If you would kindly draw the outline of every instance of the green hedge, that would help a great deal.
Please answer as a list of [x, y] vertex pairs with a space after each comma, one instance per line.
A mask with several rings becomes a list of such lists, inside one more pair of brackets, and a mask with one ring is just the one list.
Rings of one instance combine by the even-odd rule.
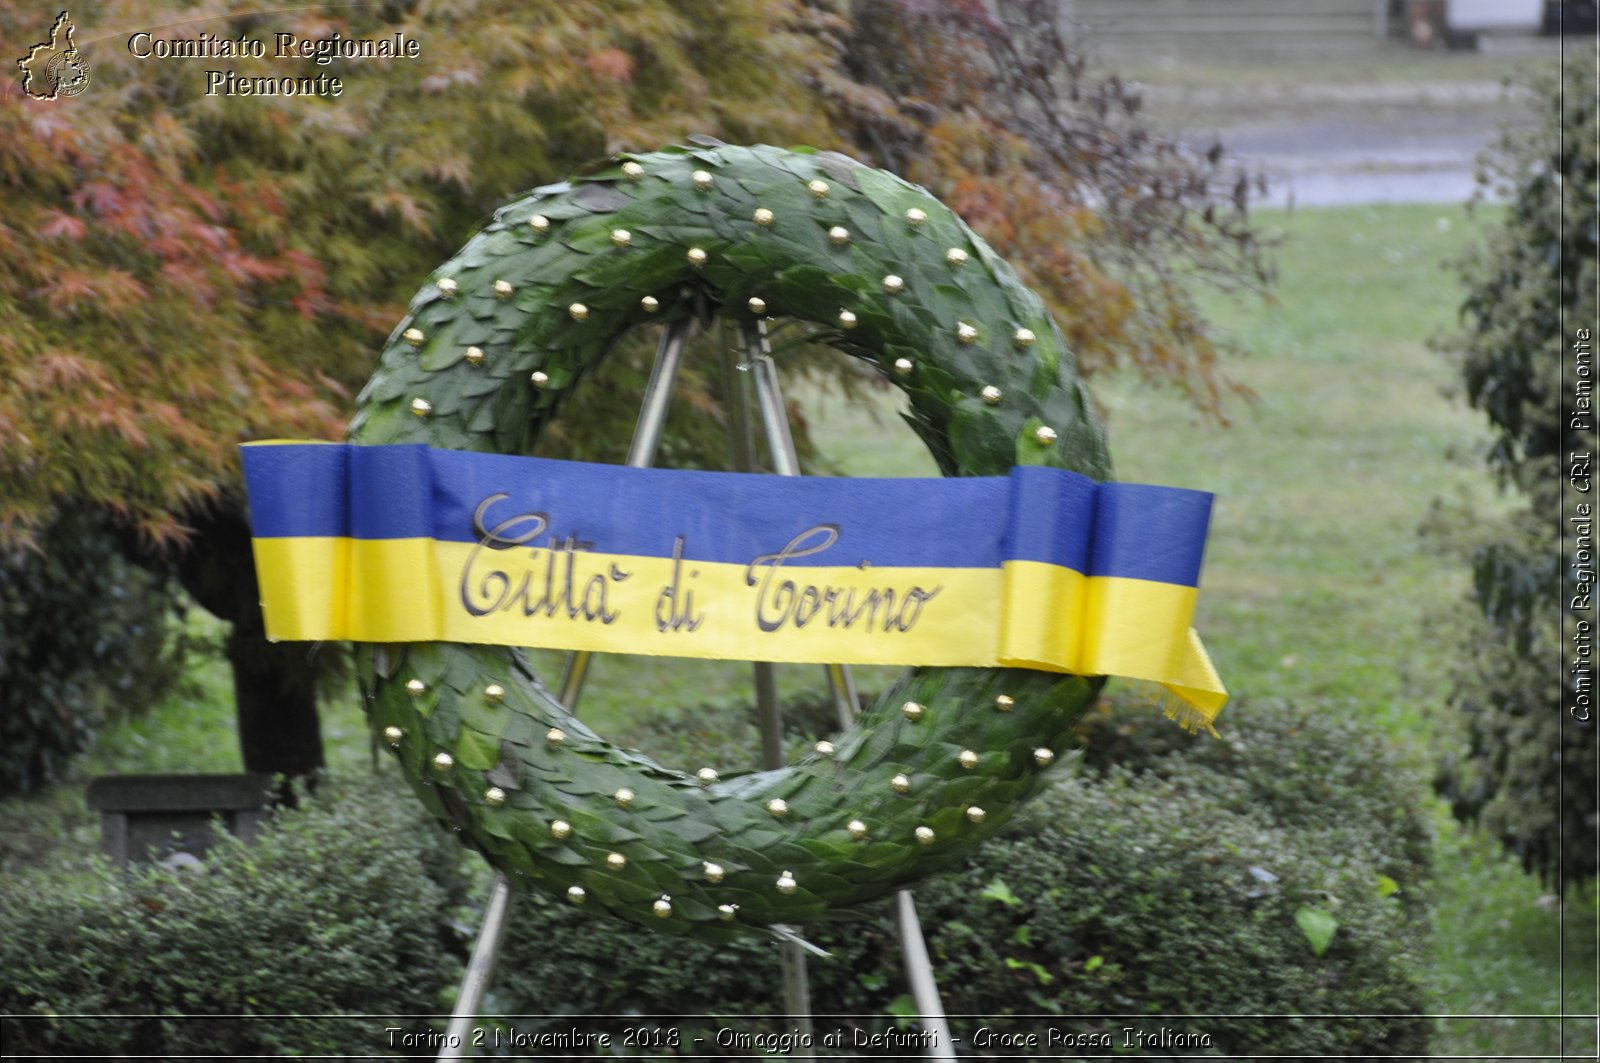
[[[1421, 785], [1409, 778], [1381, 738], [1343, 715], [1266, 702], [1229, 707], [1227, 740], [1188, 740], [1150, 709], [1136, 714], [1115, 703], [1099, 720], [1133, 749], [1127, 728], [1153, 735], [1152, 750], [1110, 766], [1091, 738], [1085, 767], [1042, 799], [1024, 826], [989, 844], [967, 865], [921, 886], [916, 894], [944, 998], [959, 1037], [979, 1028], [1111, 1033], [1120, 1043], [1123, 1028], [1206, 1033], [1210, 1044], [1157, 1050], [1209, 1054], [1421, 1054], [1427, 1049], [1424, 989], [1429, 833], [1419, 805]], [[637, 932], [558, 903], [518, 898], [491, 1008], [500, 1013], [775, 1015], [779, 1011], [776, 948], [765, 944], [705, 946]], [[810, 965], [814, 1005], [818, 1013], [880, 1015], [906, 1010], [897, 948], [885, 910], [858, 922], [807, 927], [808, 936], [833, 954]], [[1244, 1013], [1331, 1016], [1398, 1012], [1394, 1019], [1216, 1018]], [[1303, 924], [1333, 931], [1319, 954]], [[1007, 1018], [1027, 1014], [1065, 1016], [1045, 1022]], [[1147, 1018], [1067, 1018], [1073, 1014], [1151, 1016]], [[703, 1023], [686, 1036], [710, 1036], [715, 1024]], [[1189, 1020], [1154, 1018], [1163, 1013], [1214, 1017]], [[866, 1029], [882, 1029], [886, 1020], [865, 1020]]]
[[[70, 879], [31, 873], [10, 877], [0, 887], [0, 1012], [31, 1018], [4, 1020], [6, 1051], [18, 1053], [273, 1055], [389, 1051], [379, 1018], [249, 1018], [253, 1016], [408, 1013], [444, 1010], [458, 972], [446, 923], [460, 880], [460, 848], [448, 834], [420, 818], [415, 802], [391, 780], [323, 783], [315, 800], [296, 811], [280, 813], [252, 847], [231, 840], [207, 856], [203, 870], [180, 874], [149, 868], [124, 875], [95, 857]], [[75, 1019], [75, 1014], [137, 1015], [143, 1018]]]
[[[919, 887], [917, 898], [947, 1009], [965, 1039], [979, 1029], [1109, 1035], [1120, 1046], [1126, 1029], [1206, 1034], [1209, 1043], [1146, 1048], [1148, 1052], [1226, 1055], [1426, 1053], [1429, 1024], [1423, 1012], [1429, 835], [1412, 781], [1381, 737], [1342, 714], [1268, 701], [1230, 706], [1224, 741], [1188, 738], [1150, 709], [1115, 699], [1085, 729], [1086, 752], [1015, 830], [987, 845], [972, 861]], [[231, 1014], [445, 1012], [458, 974], [448, 922], [463, 888], [461, 847], [427, 822], [392, 779], [328, 783], [306, 809], [282, 815], [254, 847], [226, 845], [196, 878], [151, 871], [125, 878], [96, 863], [71, 880], [23, 874], [0, 885], [0, 1011], [47, 1017], [94, 1011], [158, 1016], [113, 1022], [41, 1018], [6, 1025], [8, 1051], [159, 1054], [392, 1053], [380, 1020], [206, 1019]], [[707, 945], [646, 933], [561, 903], [519, 895], [486, 1009], [491, 1014], [719, 1015], [685, 1025], [684, 1051], [719, 1025], [782, 1032], [774, 944]], [[811, 962], [814, 1009], [821, 1015], [859, 1014], [859, 1027], [879, 1032], [910, 1011], [886, 908], [860, 919], [805, 928], [832, 957]], [[563, 1026], [554, 1020], [517, 1020], [522, 1031]], [[652, 749], [648, 726], [632, 739]], [[1377, 1012], [1398, 1018], [1337, 1018]]]
[[1098, 777], [1117, 766], [1133, 774], [1177, 775], [1219, 808], [1256, 817], [1271, 826], [1320, 843], [1319, 863], [1341, 863], [1356, 857], [1371, 861], [1376, 872], [1408, 887], [1398, 895], [1419, 914], [1426, 910], [1434, 836], [1421, 803], [1426, 788], [1387, 740], [1386, 733], [1374, 730], [1358, 705], [1347, 703], [1295, 703], [1270, 698], [1228, 706], [1222, 740], [1185, 733], [1143, 705], [1138, 696], [1122, 694], [1105, 699], [1080, 728], [1085, 770]]

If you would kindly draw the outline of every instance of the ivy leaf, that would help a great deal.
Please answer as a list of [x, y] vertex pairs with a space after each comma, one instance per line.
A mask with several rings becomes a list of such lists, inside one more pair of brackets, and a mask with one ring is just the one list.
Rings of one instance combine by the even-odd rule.
[[1331, 942], [1338, 925], [1337, 919], [1330, 913], [1323, 909], [1304, 905], [1295, 913], [1295, 921], [1308, 940], [1315, 955], [1320, 957], [1325, 953]]

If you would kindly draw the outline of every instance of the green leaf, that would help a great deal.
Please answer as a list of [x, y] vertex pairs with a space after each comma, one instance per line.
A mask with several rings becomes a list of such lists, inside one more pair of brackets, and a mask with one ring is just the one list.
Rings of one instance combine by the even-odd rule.
[[461, 766], [476, 771], [488, 771], [496, 766], [500, 757], [499, 739], [468, 728], [463, 728], [457, 741], [455, 757]]
[[1084, 972], [1091, 972], [1102, 966], [1104, 962], [1104, 958], [1100, 955], [1094, 955], [1084, 962]]
[[979, 894], [982, 898], [994, 900], [1012, 907], [1021, 907], [1023, 902], [1013, 894], [1003, 880], [996, 878]]
[[1401, 887], [1397, 881], [1388, 875], [1379, 874], [1378, 879], [1378, 893], [1380, 897], [1388, 897], [1400, 892]]
[[897, 1018], [905, 1020], [915, 1020], [920, 1018], [920, 1014], [912, 997], [908, 994], [901, 994], [892, 1000], [886, 1007], [886, 1011]]
[[1008, 968], [1015, 969], [1026, 969], [1033, 973], [1041, 985], [1049, 985], [1053, 980], [1053, 976], [1041, 965], [1032, 961], [1019, 960], [1013, 957], [1006, 957], [1005, 962]]
[[952, 449], [964, 468], [971, 469], [981, 475], [1003, 475], [1014, 463], [1015, 444], [1006, 424], [978, 400], [964, 399], [957, 405], [949, 426], [949, 436]]
[[1331, 942], [1338, 925], [1337, 919], [1330, 913], [1323, 909], [1304, 905], [1295, 913], [1295, 921], [1308, 940], [1315, 955], [1319, 957], [1325, 953]]

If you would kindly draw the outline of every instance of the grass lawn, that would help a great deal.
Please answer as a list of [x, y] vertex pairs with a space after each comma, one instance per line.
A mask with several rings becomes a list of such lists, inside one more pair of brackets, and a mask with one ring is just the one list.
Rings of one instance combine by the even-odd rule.
[[[1263, 217], [1287, 233], [1276, 305], [1218, 303], [1214, 311], [1250, 352], [1230, 368], [1259, 398], [1233, 405], [1231, 428], [1200, 422], [1180, 398], [1128, 381], [1100, 382], [1120, 479], [1212, 489], [1219, 495], [1198, 625], [1235, 694], [1287, 696], [1316, 711], [1352, 713], [1392, 737], [1423, 773], [1453, 734], [1443, 703], [1454, 646], [1450, 625], [1468, 587], [1463, 563], [1418, 533], [1436, 498], [1501, 507], [1482, 466], [1482, 420], [1442, 393], [1454, 380], [1451, 368], [1425, 341], [1451, 325], [1459, 294], [1453, 275], [1440, 266], [1466, 245], [1476, 223], [1454, 206], [1331, 209]], [[1560, 908], [1489, 841], [1458, 829], [1443, 812], [1438, 816], [1435, 1011], [1443, 1015], [1552, 1015], [1561, 1005], [1558, 951], [1566, 944], [1568, 1010], [1595, 1010], [1594, 894], [1569, 898], [1564, 923]], [[225, 670], [214, 660], [201, 666], [186, 694], [111, 732], [84, 765], [84, 775], [112, 770], [237, 770]], [[623, 727], [649, 706], [750, 698], [744, 666], [626, 658], [597, 661], [583, 711], [603, 729]], [[894, 398], [886, 392], [877, 410], [810, 404], [816, 437], [831, 460], [855, 475], [906, 475], [932, 471], [920, 445], [893, 414]], [[1442, 1019], [1434, 1051], [1443, 1056], [1556, 1054], [1556, 1024], [1546, 1020]], [[92, 846], [95, 827], [81, 807], [81, 791], [62, 788], [33, 801], [0, 803], [0, 840], [23, 824], [49, 820]], [[333, 764], [350, 770], [365, 762], [369, 746], [353, 697], [328, 707], [324, 726]], [[788, 692], [822, 685], [820, 669], [787, 668], [780, 671]], [[0, 841], [0, 864], [30, 858], [14, 841]], [[1572, 1043], [1593, 1052], [1593, 1023]]]

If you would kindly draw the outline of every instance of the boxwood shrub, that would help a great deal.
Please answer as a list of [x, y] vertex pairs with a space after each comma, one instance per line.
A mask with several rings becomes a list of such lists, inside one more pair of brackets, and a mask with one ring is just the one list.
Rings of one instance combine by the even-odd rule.
[[49, 876], [31, 872], [8, 877], [0, 886], [0, 1000], [7, 1053], [159, 1056], [203, 1053], [211, 1057], [390, 1052], [383, 1019], [373, 1016], [445, 1010], [459, 970], [447, 924], [456, 895], [462, 890], [460, 849], [451, 836], [420, 816], [414, 801], [390, 780], [325, 781], [315, 800], [278, 815], [251, 847], [230, 839], [207, 856], [202, 869], [180, 872], [147, 867], [123, 873], [98, 856], [84, 858], [80, 871], [64, 879], [58, 862]]
[[[1429, 1028], [1424, 1006], [1428, 834], [1415, 782], [1379, 736], [1344, 714], [1267, 701], [1230, 706], [1224, 740], [1187, 738], [1149, 709], [1114, 699], [1084, 727], [1085, 753], [1014, 829], [916, 893], [945, 1006], [966, 1053], [981, 1029], [1041, 1036], [1035, 1054], [1326, 1055], [1425, 1055]], [[308, 808], [282, 815], [254, 847], [227, 845], [191, 878], [153, 870], [122, 876], [93, 859], [70, 881], [25, 873], [0, 885], [0, 1011], [34, 1017], [6, 1022], [7, 1051], [97, 1054], [398, 1054], [380, 1018], [339, 1018], [445, 1012], [460, 970], [451, 920], [464, 887], [462, 850], [391, 779], [327, 784]], [[778, 1034], [793, 1027], [781, 1014], [776, 944], [766, 940], [717, 947], [649, 933], [552, 900], [518, 896], [486, 1011], [500, 1015], [684, 1015], [679, 1053], [716, 1053], [718, 1027]], [[804, 932], [831, 955], [810, 964], [814, 1009], [821, 1029], [880, 1031], [913, 1021], [887, 905]], [[502, 1020], [522, 1031], [561, 1026], [562, 1018]], [[72, 1019], [74, 1012], [145, 1016], [117, 1021]], [[1049, 1031], [1082, 1038], [1075, 1047], [1044, 1042]], [[426, 1032], [429, 1022], [412, 1017], [403, 1028]], [[734, 752], [699, 751], [727, 764]]]
[[1122, 693], [1103, 700], [1080, 727], [1084, 769], [1097, 778], [1117, 766], [1133, 774], [1178, 775], [1224, 809], [1248, 814], [1322, 844], [1321, 862], [1339, 862], [1349, 853], [1377, 861], [1375, 871], [1408, 887], [1398, 895], [1419, 914], [1425, 907], [1434, 837], [1422, 805], [1427, 785], [1380, 731], [1375, 731], [1356, 704], [1319, 702], [1311, 705], [1268, 698], [1229, 706], [1221, 740], [1182, 731], [1151, 710], [1138, 696]]
[[[1225, 740], [1189, 739], [1154, 712], [1116, 701], [1086, 729], [1084, 763], [1037, 803], [1023, 824], [987, 845], [969, 863], [918, 888], [916, 896], [947, 1012], [965, 1051], [979, 1029], [1110, 1037], [1114, 1046], [1170, 1054], [1425, 1054], [1430, 1023], [1423, 1017], [1429, 832], [1419, 804], [1421, 791], [1378, 735], [1342, 714], [1271, 702], [1230, 706]], [[716, 1051], [715, 1028], [737, 1015], [743, 1029], [783, 1032], [776, 946], [767, 942], [709, 947], [637, 931], [555, 902], [518, 898], [490, 1007], [498, 1013], [721, 1016], [684, 1022], [684, 1051]], [[866, 1016], [819, 1024], [879, 1030], [910, 1009], [886, 906], [854, 922], [806, 927], [806, 936], [832, 954], [809, 965], [814, 1008], [820, 1014]], [[1038, 1052], [1084, 1055], [1084, 1048], [1050, 1047], [1041, 1039]], [[1114, 736], [1122, 751], [1108, 755], [1106, 735]], [[1146, 750], [1133, 737], [1153, 736]]]

